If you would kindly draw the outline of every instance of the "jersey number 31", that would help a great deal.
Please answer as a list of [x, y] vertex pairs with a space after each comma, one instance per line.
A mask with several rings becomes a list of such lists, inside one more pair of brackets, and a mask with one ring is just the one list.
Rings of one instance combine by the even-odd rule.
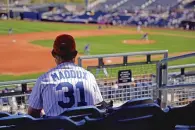
[[[71, 108], [75, 103], [74, 89], [73, 85], [68, 82], [62, 82], [64, 83], [60, 83], [56, 88], [56, 91], [62, 90], [63, 87], [67, 87], [68, 88], [68, 92], [64, 92], [64, 96], [68, 98], [69, 98], [69, 102], [65, 103], [62, 101], [58, 101], [58, 105], [62, 108]], [[80, 82], [76, 83], [76, 89], [79, 89], [80, 95], [80, 102], [77, 102], [77, 106], [86, 106], [87, 104], [85, 101], [85, 95], [84, 91], [83, 82]]]

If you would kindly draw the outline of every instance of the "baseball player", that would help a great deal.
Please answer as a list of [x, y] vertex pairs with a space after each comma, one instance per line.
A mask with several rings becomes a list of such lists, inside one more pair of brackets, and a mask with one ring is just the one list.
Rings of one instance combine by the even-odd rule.
[[[102, 69], [105, 76], [108, 77], [109, 77], [109, 75], [106, 68], [104, 66]], [[97, 68], [96, 71], [96, 77], [98, 75], [101, 69], [102, 68]], [[103, 62], [103, 67], [104, 65], [104, 60]]]
[[9, 28], [8, 33], [10, 36], [13, 32], [13, 29], [11, 28]]
[[104, 102], [98, 86], [95, 78], [93, 74], [86, 70], [74, 64], [77, 53], [75, 39], [71, 36], [66, 34], [62, 34], [55, 39], [52, 52], [52, 56], [54, 57], [57, 66], [39, 77], [33, 89], [29, 99], [29, 103], [28, 114], [34, 117], [39, 117], [43, 109], [46, 116], [57, 116], [61, 114], [65, 111], [70, 108], [84, 106], [100, 104]]
[[145, 33], [141, 39], [144, 40], [148, 41], [149, 40], [148, 37], [148, 33]]
[[84, 53], [85, 55], [89, 55], [90, 49], [90, 44], [86, 44], [88, 45], [85, 45], [84, 49]]
[[141, 25], [138, 24], [137, 27], [137, 32], [140, 32], [141, 30]]

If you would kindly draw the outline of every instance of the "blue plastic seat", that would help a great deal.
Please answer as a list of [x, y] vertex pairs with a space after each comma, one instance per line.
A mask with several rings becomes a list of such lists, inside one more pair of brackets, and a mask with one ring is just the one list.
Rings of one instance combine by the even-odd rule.
[[12, 115], [6, 112], [0, 112], [0, 118], [5, 117], [11, 116]]
[[105, 111], [104, 110], [100, 110], [98, 109], [94, 106], [87, 106], [83, 107], [71, 108], [67, 110], [63, 113], [62, 112], [61, 116], [66, 116], [75, 121], [79, 121], [85, 118], [85, 116], [91, 117], [93, 118], [97, 118], [102, 117], [105, 113]]
[[168, 130], [173, 128], [173, 126], [170, 126], [165, 119], [166, 119], [166, 115], [165, 114], [157, 104], [153, 103], [153, 100], [152, 100], [148, 98], [144, 98], [140, 100], [136, 99], [131, 101], [129, 101], [117, 108], [112, 109], [108, 110], [110, 114], [104, 119], [102, 119], [102, 123], [101, 126], [105, 127], [101, 129], [113, 129], [111, 130], [125, 129], [127, 128], [131, 130]]
[[60, 129], [69, 130], [75, 130], [79, 129], [83, 124], [84, 126], [85, 121], [83, 120], [79, 122], [75, 122], [71, 120], [67, 117], [63, 116], [60, 116], [56, 117], [42, 118], [35, 120], [34, 120], [23, 125], [17, 125], [15, 128], [15, 130], [62, 130]]
[[44, 130], [42, 129], [51, 130], [57, 130], [61, 129], [70, 130], [74, 130], [79, 129], [80, 126], [84, 125], [85, 121], [83, 120], [79, 122], [75, 122], [68, 118], [69, 117], [61, 116], [54, 117], [42, 118], [36, 119], [28, 115], [15, 115], [17, 116], [12, 116], [0, 118], [0, 130]]
[[15, 125], [24, 124], [29, 122], [33, 120], [37, 120], [36, 119], [28, 115], [13, 115], [9, 116], [0, 118], [0, 126], [8, 126]]

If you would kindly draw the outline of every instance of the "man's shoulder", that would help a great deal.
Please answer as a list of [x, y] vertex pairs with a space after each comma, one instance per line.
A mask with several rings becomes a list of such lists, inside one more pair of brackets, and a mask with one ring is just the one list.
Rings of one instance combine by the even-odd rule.
[[38, 79], [40, 81], [48, 81], [49, 79], [49, 75], [56, 70], [56, 66], [55, 68], [53, 68], [46, 72], [41, 75]]
[[80, 70], [86, 73], [91, 77], [95, 77], [94, 76], [91, 72], [86, 69], [83, 68], [79, 66], [77, 66], [78, 68], [78, 70]]

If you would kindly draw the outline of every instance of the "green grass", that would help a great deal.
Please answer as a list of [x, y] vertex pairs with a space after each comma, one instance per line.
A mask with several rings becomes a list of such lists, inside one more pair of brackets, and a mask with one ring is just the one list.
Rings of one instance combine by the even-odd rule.
[[10, 75], [0, 75], [0, 81], [6, 81], [15, 80], [19, 80], [32, 79], [36, 79], [42, 74], [44, 73], [37, 73], [39, 74], [35, 74], [23, 75], [16, 76]]
[[[188, 31], [176, 29], [170, 29], [156, 28], [144, 28], [142, 29], [144, 32], [148, 32], [150, 35], [150, 32], [157, 33], [155, 32], [160, 33], [173, 34], [177, 35], [175, 34], [179, 35], [190, 36], [195, 36], [195, 31]], [[136, 27], [130, 27], [128, 28], [129, 27], [123, 28], [123, 29], [127, 30], [131, 30], [136, 31]], [[152, 35], [154, 35], [153, 33]]]
[[0, 20], [0, 34], [8, 34], [8, 29], [11, 28], [13, 29], [13, 33], [15, 34], [22, 33], [39, 32], [59, 31], [80, 30], [85, 30], [96, 29], [96, 27], [94, 26], [89, 26], [77, 24], [70, 24], [60, 23], [38, 22], [26, 21], [8, 20]]
[[[145, 51], [164, 50], [169, 50], [170, 53], [177, 52], [181, 52], [194, 51], [195, 49], [195, 38], [187, 38], [179, 37], [167, 36], [155, 35], [151, 35], [149, 38], [156, 41], [156, 43], [155, 44], [143, 45], [133, 45], [123, 44], [122, 42], [123, 40], [134, 39], [140, 39], [141, 37], [141, 35], [118, 35], [116, 36], [98, 36], [88, 37], [76, 38], [77, 46], [79, 53], [83, 54], [83, 49], [86, 44], [90, 44], [90, 54], [94, 55], [97, 54], [108, 54], [115, 53], [128, 52]], [[40, 45], [46, 47], [52, 47], [53, 41], [54, 40], [41, 40], [37, 41], [32, 41], [33, 44]]]

